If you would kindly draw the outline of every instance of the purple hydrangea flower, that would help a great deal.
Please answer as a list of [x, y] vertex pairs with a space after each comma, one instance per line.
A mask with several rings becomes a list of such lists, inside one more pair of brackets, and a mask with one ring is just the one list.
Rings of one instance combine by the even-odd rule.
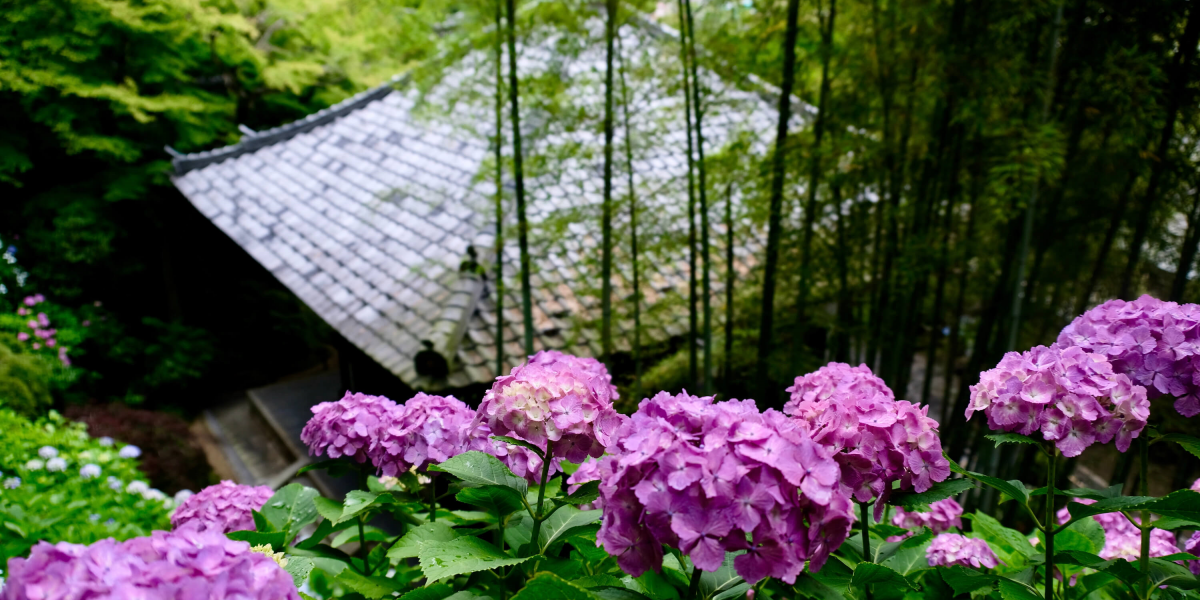
[[223, 482], [206, 488], [184, 500], [171, 517], [173, 529], [179, 529], [192, 522], [197, 522], [206, 527], [218, 530], [224, 533], [232, 531], [253, 530], [255, 526], [252, 511], [259, 510], [273, 496], [273, 491], [267, 486], [249, 486], [236, 484], [230, 481]]
[[[1193, 533], [1189, 540], [1185, 541], [1184, 551], [1200, 557], [1200, 530]], [[1194, 575], [1200, 577], [1200, 560], [1188, 561], [1189, 568]]]
[[[928, 512], [909, 512], [897, 506], [892, 517], [892, 525], [912, 530], [928, 527], [935, 534], [946, 532], [953, 528], [962, 529], [961, 517], [964, 509], [954, 499], [948, 498], [930, 503]], [[911, 531], [903, 536], [893, 536], [887, 541], [898, 541], [912, 535]]]
[[714, 402], [712, 398], [661, 392], [653, 398], [643, 400], [634, 415], [620, 426], [606, 456], [582, 476], [578, 470], [571, 482], [578, 483], [589, 477], [599, 478], [604, 517], [597, 539], [627, 573], [637, 576], [648, 570], [661, 570], [663, 544], [681, 549], [700, 570], [713, 571], [721, 567], [726, 551], [747, 550], [735, 559], [735, 570], [751, 584], [769, 576], [793, 583], [807, 560], [815, 572], [848, 535], [852, 518], [851, 501], [839, 482], [840, 470], [828, 449], [813, 441], [797, 422], [774, 410], [759, 412], [753, 400]]
[[[814, 372], [796, 378], [793, 386], [786, 389], [792, 396], [782, 410], [797, 419], [814, 440], [832, 449], [842, 469], [844, 483], [850, 487], [856, 499], [865, 502], [890, 492], [893, 482], [900, 482], [902, 488], [923, 492], [950, 475], [949, 463], [943, 456], [936, 421], [927, 416], [928, 409], [909, 402], [895, 400], [892, 390], [865, 365], [854, 367], [844, 363], [831, 363]], [[883, 503], [878, 502], [876, 511], [881, 514]]]
[[933, 538], [926, 550], [927, 561], [930, 567], [959, 565], [976, 568], [993, 568], [1000, 562], [986, 541], [979, 539], [972, 539], [960, 534], [944, 533]]
[[429, 463], [439, 463], [468, 450], [488, 450], [487, 435], [475, 431], [473, 424], [476, 414], [474, 410], [452, 396], [444, 397], [419, 393], [404, 404], [396, 406], [387, 413], [369, 451], [372, 462], [386, 476], [394, 476], [412, 467], [423, 468]]
[[[528, 362], [514, 368], [509, 375], [498, 377], [481, 402], [475, 425], [485, 424], [492, 434], [517, 438], [543, 448], [552, 443], [552, 472], [556, 472], [561, 459], [579, 463], [589, 456], [598, 458], [612, 442], [614, 433], [624, 419], [611, 407], [618, 393], [604, 365], [591, 358], [582, 358], [555, 351], [542, 351], [530, 357]], [[514, 445], [496, 442], [489, 451], [505, 462], [516, 474], [532, 478], [540, 477], [541, 460], [532, 452]]]
[[[1141, 547], [1141, 530], [1134, 525], [1122, 513], [1104, 513], [1091, 517], [1103, 527], [1105, 534], [1105, 545], [1098, 555], [1105, 560], [1120, 558], [1133, 562], [1139, 560]], [[1150, 542], [1150, 557], [1166, 556], [1178, 552], [1172, 532], [1152, 528]], [[1059, 524], [1064, 524], [1070, 520], [1069, 510], [1065, 506], [1056, 513]], [[1094, 500], [1077, 498], [1072, 501], [1084, 504], [1093, 504]]]
[[985, 412], [990, 429], [1029, 435], [1039, 431], [1043, 438], [1054, 443], [1064, 456], [1075, 457], [1094, 442], [1107, 443], [1115, 438], [1117, 448], [1124, 453], [1146, 425], [1150, 412], [1145, 388], [1132, 382], [1128, 376], [1115, 372], [1105, 356], [1075, 347], [1066, 348], [1038, 346], [1024, 353], [1008, 352], [996, 367], [981, 374], [980, 382], [970, 388], [971, 402], [966, 412], [967, 420], [977, 411]]
[[155, 531], [150, 536], [119, 542], [109, 538], [88, 546], [66, 543], [38, 543], [27, 558], [13, 558], [9, 561], [6, 585], [0, 593], [0, 600], [18, 600], [37, 598], [43, 600], [65, 600], [79, 598], [238, 598], [249, 600], [299, 600], [299, 595], [289, 574], [271, 558], [251, 551], [249, 543], [229, 540], [219, 531], [193, 525], [173, 532]]
[[1193, 491], [1200, 492], [1200, 479], [1197, 479], [1192, 485], [1190, 488]]
[[366, 462], [378, 430], [396, 404], [386, 397], [347, 392], [343, 398], [336, 402], [324, 402], [312, 407], [313, 416], [301, 431], [301, 440], [309, 446], [311, 455], [327, 454], [330, 458], [349, 457], [360, 463]]
[[1095, 352], [1108, 358], [1115, 372], [1128, 375], [1134, 383], [1144, 387], [1150, 399], [1166, 394], [1176, 397], [1175, 408], [1184, 417], [1193, 417], [1200, 413], [1200, 305], [1164, 302], [1146, 294], [1134, 301], [1111, 300], [1089, 310], [1069, 324], [1059, 335], [1057, 343], [1061, 347], [1078, 346], [1089, 352]]

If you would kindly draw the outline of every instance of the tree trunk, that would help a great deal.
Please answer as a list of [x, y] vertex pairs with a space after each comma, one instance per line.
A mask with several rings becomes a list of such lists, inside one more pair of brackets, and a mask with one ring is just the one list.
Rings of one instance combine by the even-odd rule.
[[1189, 63], [1196, 51], [1200, 30], [1200, 16], [1197, 7], [1191, 6], [1186, 26], [1169, 69], [1169, 80], [1165, 104], [1166, 120], [1161, 132], [1146, 191], [1130, 248], [1128, 260], [1121, 279], [1118, 297], [1127, 298], [1132, 292], [1133, 282], [1157, 197], [1158, 188], [1169, 164], [1168, 155], [1180, 106], [1184, 99], [1189, 78]]
[[1188, 276], [1194, 263], [1200, 241], [1200, 195], [1194, 195], [1192, 206], [1187, 217], [1187, 228], [1181, 250], [1181, 255], [1176, 270], [1169, 300], [1176, 302], [1181, 302], [1185, 291]]
[[733, 198], [732, 193], [732, 184], [728, 184], [726, 195], [725, 211], [726, 243], [725, 317], [724, 332], [724, 359], [723, 377], [727, 383], [732, 377], [733, 336], [734, 328], [734, 288], [736, 280], [734, 258], [734, 227], [732, 207]]
[[497, 0], [495, 16], [496, 36], [495, 44], [496, 62], [495, 85], [495, 126], [494, 157], [496, 164], [495, 248], [496, 326], [496, 377], [504, 375], [505, 346], [504, 342], [505, 324], [503, 311], [504, 299], [503, 253], [504, 249], [503, 226], [503, 159], [502, 155], [503, 81], [503, 39], [502, 35], [503, 23], [503, 8], [500, 0]]
[[822, 49], [822, 68], [816, 119], [814, 123], [814, 138], [808, 188], [804, 211], [801, 252], [800, 277], [793, 337], [792, 362], [793, 371], [800, 372], [802, 355], [804, 347], [804, 335], [807, 324], [806, 312], [808, 299], [808, 290], [811, 284], [812, 243], [814, 224], [817, 213], [817, 190], [820, 182], [822, 141], [827, 118], [826, 113], [830, 91], [829, 68], [832, 52], [832, 41], [836, 15], [836, 0], [830, 0], [829, 12], [821, 27]]
[[526, 215], [521, 138], [515, 26], [515, 0], [507, 0], [507, 37], [509, 65], [509, 85], [510, 107], [512, 126], [515, 191], [518, 217], [518, 235], [520, 254], [520, 274], [522, 290], [522, 304], [524, 327], [524, 350], [527, 355], [534, 354], [534, 328], [532, 312], [531, 269], [528, 241], [528, 224]]
[[850, 330], [853, 319], [850, 290], [849, 286], [847, 233], [841, 208], [842, 200], [840, 182], [835, 178], [830, 181], [831, 204], [835, 207], [836, 225], [836, 264], [838, 279], [837, 325], [834, 338], [835, 344], [833, 356], [836, 362], [850, 362]]
[[769, 380], [768, 360], [773, 346], [773, 313], [780, 239], [781, 235], [782, 199], [784, 185], [788, 129], [791, 111], [790, 100], [793, 91], [799, 0], [788, 0], [784, 48], [784, 58], [777, 126], [777, 137], [775, 145], [768, 223], [768, 235], [764, 271], [757, 373], [756, 381], [761, 390], [759, 395], [769, 407], [778, 396]]
[[604, 175], [602, 212], [601, 303], [602, 318], [601, 333], [602, 361], [612, 367], [612, 258], [613, 254], [612, 239], [612, 206], [613, 118], [614, 43], [618, 4], [617, 0], [606, 0], [607, 13], [606, 26], [606, 63], [605, 86], [604, 145]]
[[680, 18], [680, 47], [683, 76], [683, 93], [685, 100], [685, 107], [687, 167], [688, 214], [689, 276], [689, 336], [688, 341], [689, 363], [689, 381], [696, 385], [699, 381], [698, 348], [697, 265], [696, 200], [694, 178], [694, 166], [692, 123], [692, 102], [687, 39], [688, 35], [684, 0], [678, 0], [678, 7]]
[[692, 74], [691, 83], [695, 124], [698, 176], [698, 189], [700, 220], [700, 249], [702, 270], [701, 295], [703, 318], [703, 355], [701, 388], [706, 395], [712, 393], [712, 320], [710, 280], [710, 254], [708, 208], [706, 189], [706, 170], [704, 149], [703, 120], [697, 59], [695, 47], [694, 24], [691, 4], [691, 0], [684, 0], [687, 22], [688, 35], [687, 40], [689, 59]]
[[1088, 308], [1091, 296], [1095, 290], [1105, 266], [1110, 251], [1127, 209], [1138, 174], [1136, 166], [1131, 166], [1128, 178], [1117, 200], [1117, 204], [1097, 254], [1090, 277], [1078, 300], [1075, 312], [1080, 315]]

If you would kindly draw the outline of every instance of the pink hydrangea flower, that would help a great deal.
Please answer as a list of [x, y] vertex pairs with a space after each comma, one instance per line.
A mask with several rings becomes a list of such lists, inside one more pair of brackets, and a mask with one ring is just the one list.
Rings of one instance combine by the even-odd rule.
[[1200, 479], [1197, 479], [1192, 485], [1190, 488], [1193, 491], [1200, 492]]
[[119, 542], [109, 538], [88, 546], [66, 543], [51, 544], [39, 541], [27, 558], [11, 558], [8, 563], [6, 584], [0, 594], [2, 600], [71, 600], [79, 598], [238, 598], [248, 600], [299, 600], [299, 595], [289, 574], [271, 558], [251, 551], [249, 543], [229, 540], [220, 530], [203, 528], [193, 524], [173, 532], [155, 531], [150, 536]]
[[[1200, 556], [1200, 530], [1193, 533], [1191, 537], [1185, 542], [1184, 551], [1196, 556]], [[1200, 577], [1200, 560], [1187, 561], [1189, 568], [1194, 575]]]
[[439, 463], [468, 450], [487, 450], [487, 432], [477, 432], [473, 426], [475, 411], [452, 396], [444, 397], [419, 393], [404, 404], [394, 407], [386, 414], [375, 440], [368, 452], [373, 464], [386, 476], [394, 476], [413, 467], [422, 469], [429, 463]]
[[1175, 409], [1186, 418], [1200, 415], [1200, 305], [1164, 302], [1146, 294], [1132, 302], [1114, 299], [1090, 309], [1063, 329], [1056, 344], [1062, 347], [1075, 346], [1103, 355], [1111, 361], [1115, 372], [1128, 375], [1134, 383], [1144, 387], [1150, 399], [1166, 394], [1176, 397]]
[[337, 402], [324, 402], [312, 407], [313, 416], [301, 431], [301, 440], [308, 445], [312, 455], [325, 454], [331, 458], [348, 457], [362, 464], [368, 460], [370, 449], [377, 435], [377, 431], [387, 418], [389, 412], [397, 405], [385, 397], [346, 392], [345, 396]]
[[[603, 365], [594, 359], [576, 357], [556, 351], [542, 351], [529, 358], [528, 362], [514, 368], [509, 375], [498, 377], [479, 407], [476, 425], [485, 424], [492, 434], [516, 438], [543, 448], [552, 443], [553, 473], [561, 459], [579, 463], [589, 456], [598, 458], [612, 442], [612, 436], [623, 419], [612, 407], [617, 391]], [[532, 451], [497, 441], [490, 451], [506, 463], [516, 474], [533, 478], [540, 477], [541, 461]]]
[[1117, 448], [1124, 453], [1146, 425], [1150, 412], [1145, 388], [1132, 382], [1128, 376], [1115, 372], [1105, 356], [1075, 347], [1066, 348], [1038, 346], [1024, 353], [1008, 352], [996, 367], [981, 374], [980, 382], [970, 387], [971, 402], [966, 412], [967, 420], [977, 411], [984, 411], [991, 429], [1030, 435], [1040, 433], [1043, 438], [1054, 443], [1064, 456], [1075, 457], [1094, 442], [1107, 443], [1115, 438]]
[[25, 341], [29, 339], [29, 334], [25, 332], [18, 332], [17, 337], [18, 341]]
[[926, 550], [927, 561], [930, 567], [960, 565], [965, 567], [982, 568], [995, 568], [1000, 561], [985, 540], [969, 538], [961, 534], [943, 533], [933, 538]]
[[769, 576], [793, 583], [806, 562], [815, 572], [848, 535], [852, 518], [851, 502], [840, 482], [840, 469], [827, 448], [813, 441], [797, 422], [774, 410], [759, 412], [753, 400], [714, 402], [712, 398], [662, 392], [642, 401], [634, 415], [619, 428], [608, 454], [583, 476], [577, 471], [572, 481], [578, 483], [589, 477], [599, 478], [604, 517], [597, 538], [625, 572], [635, 576], [661, 568], [663, 544], [681, 549], [700, 570], [713, 571], [720, 567], [727, 550], [747, 550], [734, 561], [735, 570], [751, 584]]
[[[844, 363], [831, 363], [814, 372], [796, 378], [793, 386], [786, 389], [792, 396], [782, 410], [795, 418], [814, 440], [832, 449], [842, 469], [845, 484], [849, 486], [857, 500], [865, 502], [877, 497], [884, 497], [891, 491], [893, 482], [900, 482], [901, 488], [923, 492], [950, 475], [949, 463], [942, 454], [937, 421], [927, 416], [928, 409], [909, 402], [895, 400], [892, 390], [865, 365], [854, 367]], [[884, 505], [881, 501], [877, 506], [878, 519]]]
[[260, 509], [273, 496], [273, 491], [267, 486], [250, 486], [237, 484], [230, 481], [223, 481], [219, 484], [210, 486], [191, 496], [181, 503], [171, 517], [172, 529], [179, 529], [193, 522], [225, 533], [255, 529], [252, 512]]
[[[935, 534], [946, 532], [953, 528], [962, 529], [961, 517], [963, 513], [963, 509], [961, 505], [951, 498], [930, 503], [928, 512], [909, 512], [899, 507], [895, 507], [895, 512], [892, 516], [892, 525], [912, 530], [928, 527]], [[898, 541], [912, 535], [911, 531], [906, 535], [889, 537], [887, 541]]]
[[[1105, 560], [1120, 558], [1134, 562], [1139, 559], [1141, 547], [1141, 531], [1135, 526], [1121, 513], [1104, 513], [1092, 517], [1105, 531], [1105, 545], [1098, 555]], [[1150, 557], [1166, 556], [1178, 552], [1175, 542], [1174, 536], [1171, 532], [1159, 529], [1151, 529]], [[1069, 509], [1064, 506], [1056, 515], [1060, 526], [1070, 520]], [[1093, 504], [1094, 500], [1077, 498], [1072, 501], [1084, 504]]]

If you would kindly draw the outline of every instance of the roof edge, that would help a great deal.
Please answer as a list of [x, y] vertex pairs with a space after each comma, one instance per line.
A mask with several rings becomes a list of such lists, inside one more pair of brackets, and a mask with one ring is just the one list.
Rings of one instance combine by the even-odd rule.
[[172, 157], [172, 164], [175, 177], [196, 169], [242, 155], [291, 138], [333, 121], [362, 107], [386, 96], [410, 79], [408, 75], [392, 77], [388, 82], [350, 97], [334, 105], [316, 112], [296, 121], [250, 135], [246, 135], [238, 142], [232, 145], [196, 153], [182, 154], [167, 145], [166, 150]]

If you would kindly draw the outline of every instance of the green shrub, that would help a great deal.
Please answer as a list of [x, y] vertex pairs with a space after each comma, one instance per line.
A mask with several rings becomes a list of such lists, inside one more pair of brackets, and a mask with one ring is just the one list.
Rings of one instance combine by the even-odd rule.
[[[25, 353], [17, 353], [0, 341], [0, 403], [18, 413], [30, 417], [43, 413], [52, 404], [53, 398], [50, 392], [53, 375], [53, 367], [48, 360], [41, 356]], [[7, 434], [3, 432], [0, 436]]]
[[0, 559], [26, 554], [39, 540], [88, 544], [111, 536], [120, 540], [147, 535], [153, 529], [169, 529], [169, 515], [174, 506], [174, 500], [143, 482], [136, 458], [121, 458], [122, 444], [90, 438], [82, 424], [70, 422], [52, 410], [47, 417], [33, 422], [6, 408], [0, 408]]

